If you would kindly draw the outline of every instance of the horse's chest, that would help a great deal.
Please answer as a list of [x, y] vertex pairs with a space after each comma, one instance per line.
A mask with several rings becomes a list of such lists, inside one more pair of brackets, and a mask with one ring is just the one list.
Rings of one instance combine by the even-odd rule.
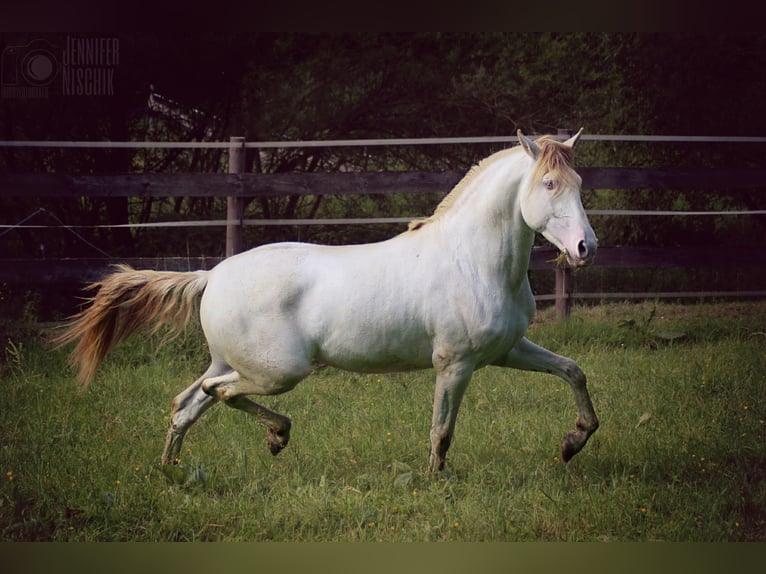
[[491, 357], [499, 353], [504, 353], [522, 337], [527, 327], [526, 321], [512, 315], [503, 315], [473, 325], [468, 331], [471, 348], [480, 353]]
[[506, 296], [497, 295], [492, 297], [478, 298], [459, 309], [453, 309], [454, 314], [443, 323], [444, 330], [440, 338], [442, 342], [456, 350], [461, 349], [466, 352], [486, 358], [480, 362], [493, 360], [496, 355], [504, 354], [524, 335], [531, 318], [531, 313], [527, 305]]

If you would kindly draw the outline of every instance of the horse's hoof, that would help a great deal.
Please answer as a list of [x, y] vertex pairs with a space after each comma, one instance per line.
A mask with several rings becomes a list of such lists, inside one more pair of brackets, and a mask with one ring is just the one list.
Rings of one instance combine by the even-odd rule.
[[566, 463], [570, 461], [579, 450], [574, 444], [574, 433], [570, 433], [565, 436], [562, 445], [561, 450], [561, 454], [563, 462]]
[[270, 452], [274, 456], [278, 455], [282, 450], [286, 447], [289, 440], [289, 434], [281, 436], [274, 432], [269, 430], [267, 439]]

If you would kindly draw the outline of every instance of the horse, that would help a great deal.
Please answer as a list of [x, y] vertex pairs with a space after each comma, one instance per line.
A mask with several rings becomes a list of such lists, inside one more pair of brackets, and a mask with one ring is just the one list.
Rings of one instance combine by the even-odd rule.
[[566, 434], [560, 448], [565, 463], [581, 450], [599, 425], [586, 385], [586, 376], [574, 360], [555, 354], [524, 337], [536, 307], [527, 274], [535, 232], [551, 242], [571, 268], [589, 265], [597, 252], [597, 240], [580, 201], [581, 178], [573, 168], [573, 151], [583, 129], [563, 143], [550, 135], [533, 139], [518, 131], [520, 145], [496, 152], [472, 167], [429, 217], [412, 222], [405, 231], [386, 240], [367, 244], [332, 246], [292, 242], [268, 244], [228, 257], [210, 270], [183, 272], [136, 270], [123, 265], [90, 286], [97, 292], [55, 339], [57, 346], [77, 342], [69, 357], [83, 386], [88, 386], [110, 349], [143, 327], [155, 330], [167, 324], [171, 335], [182, 332], [199, 304], [199, 319], [209, 348], [210, 364], [205, 373], [173, 399], [162, 464], [178, 464], [186, 431], [212, 406], [220, 402], [253, 415], [267, 427], [267, 442], [272, 454], [276, 455], [288, 444], [292, 420], [253, 401], [252, 396], [277, 395], [291, 390], [319, 364], [364, 373], [434, 369], [435, 383], [428, 471], [443, 471], [462, 399], [474, 371], [488, 365], [551, 373], [570, 385], [578, 412], [575, 429]]

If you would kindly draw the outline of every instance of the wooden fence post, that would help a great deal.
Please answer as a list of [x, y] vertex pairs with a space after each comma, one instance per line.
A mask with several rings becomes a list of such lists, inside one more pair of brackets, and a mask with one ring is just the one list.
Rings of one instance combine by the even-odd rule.
[[557, 265], [555, 271], [555, 310], [557, 319], [564, 319], [569, 317], [571, 310], [572, 278], [572, 272], [570, 267], [562, 267]]
[[[243, 243], [243, 229], [242, 222], [244, 211], [244, 198], [237, 196], [227, 196], [226, 250], [225, 252], [226, 258], [242, 251]], [[245, 170], [245, 156], [246, 150], [244, 137], [230, 137], [228, 173], [242, 175]]]
[[[556, 265], [555, 274], [555, 310], [557, 319], [563, 319], [570, 317], [571, 307], [571, 298], [573, 283], [571, 267], [564, 267], [562, 262], [562, 265]], [[558, 129], [556, 134], [560, 136], [571, 137], [572, 133], [569, 129]]]

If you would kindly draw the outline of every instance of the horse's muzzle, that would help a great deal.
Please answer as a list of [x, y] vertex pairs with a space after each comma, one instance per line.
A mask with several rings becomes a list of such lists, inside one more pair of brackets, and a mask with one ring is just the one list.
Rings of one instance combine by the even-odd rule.
[[597, 242], [589, 242], [584, 239], [579, 241], [576, 253], [566, 253], [567, 261], [571, 267], [584, 267], [589, 265], [594, 261], [597, 248]]

